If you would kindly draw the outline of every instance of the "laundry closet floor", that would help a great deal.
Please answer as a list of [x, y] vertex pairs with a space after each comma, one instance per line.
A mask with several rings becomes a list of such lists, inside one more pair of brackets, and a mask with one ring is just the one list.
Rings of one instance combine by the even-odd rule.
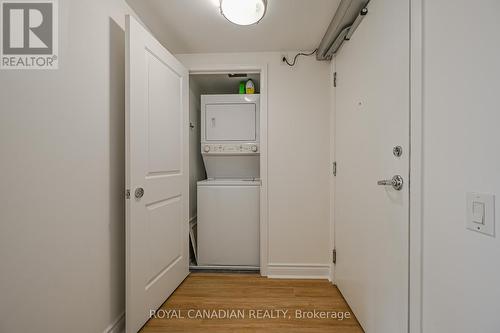
[[[269, 279], [256, 274], [210, 273], [191, 273], [186, 279], [156, 313], [156, 317], [149, 320], [142, 329], [141, 333], [176, 332], [280, 332], [340, 332], [350, 333], [363, 331], [338, 289], [326, 280]], [[339, 319], [343, 314], [345, 319]], [[346, 313], [351, 315], [347, 319]], [[321, 314], [327, 318], [320, 318]], [[316, 318], [313, 317], [316, 309]]]

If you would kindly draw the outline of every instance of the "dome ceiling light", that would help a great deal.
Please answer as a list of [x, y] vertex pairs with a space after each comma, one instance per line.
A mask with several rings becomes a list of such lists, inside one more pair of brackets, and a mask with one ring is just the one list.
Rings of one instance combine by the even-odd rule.
[[229, 21], [235, 24], [240, 25], [250, 25], [258, 23], [264, 16], [266, 12], [267, 4], [267, 0], [220, 0], [220, 10], [222, 15]]

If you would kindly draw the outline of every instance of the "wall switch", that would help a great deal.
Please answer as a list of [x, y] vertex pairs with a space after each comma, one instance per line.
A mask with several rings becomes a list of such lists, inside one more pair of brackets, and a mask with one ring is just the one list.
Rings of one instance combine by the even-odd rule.
[[485, 206], [483, 202], [473, 201], [472, 204], [472, 221], [476, 223], [482, 224], [484, 225]]
[[471, 193], [467, 193], [467, 212], [466, 216], [467, 220], [466, 225], [467, 229], [472, 230], [492, 236], [494, 236], [495, 216], [494, 217], [495, 200], [494, 195], [488, 194], [469, 192]]

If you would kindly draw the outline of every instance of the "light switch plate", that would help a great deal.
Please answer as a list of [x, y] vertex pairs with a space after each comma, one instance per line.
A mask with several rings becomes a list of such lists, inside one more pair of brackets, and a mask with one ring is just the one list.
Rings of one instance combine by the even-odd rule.
[[468, 192], [467, 197], [466, 228], [471, 230], [495, 237], [494, 228], [495, 230], [495, 197], [491, 194]]

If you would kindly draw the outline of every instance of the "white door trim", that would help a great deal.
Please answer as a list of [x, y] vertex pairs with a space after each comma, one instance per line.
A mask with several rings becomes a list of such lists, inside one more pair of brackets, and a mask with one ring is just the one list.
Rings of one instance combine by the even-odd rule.
[[188, 67], [189, 74], [212, 74], [243, 73], [260, 73], [260, 176], [261, 180], [260, 203], [260, 273], [263, 277], [268, 275], [268, 266], [269, 260], [268, 251], [269, 247], [268, 240], [268, 96], [268, 67], [267, 63], [254, 63], [256, 64], [238, 65], [221, 65], [202, 67]]
[[331, 80], [330, 99], [331, 103], [330, 112], [330, 167], [331, 165], [330, 174], [329, 192], [330, 198], [330, 207], [329, 214], [330, 228], [329, 232], [330, 236], [330, 249], [329, 254], [330, 270], [329, 279], [332, 284], [335, 284], [335, 265], [333, 262], [333, 249], [335, 249], [335, 190], [336, 186], [335, 179], [336, 181], [333, 169], [333, 163], [336, 163], [336, 151], [335, 147], [336, 141], [336, 130], [335, 126], [336, 118], [336, 90], [333, 82], [336, 70], [334, 57], [331, 62], [330, 70]]
[[422, 230], [423, 224], [422, 215], [423, 211], [422, 200], [422, 167], [423, 127], [422, 121], [423, 117], [423, 6], [423, 0], [410, 0], [410, 115], [410, 182], [409, 201], [410, 205], [409, 218], [410, 223], [409, 228], [410, 237], [409, 246], [409, 333], [422, 333], [422, 275], [423, 269], [422, 265], [423, 257]]

